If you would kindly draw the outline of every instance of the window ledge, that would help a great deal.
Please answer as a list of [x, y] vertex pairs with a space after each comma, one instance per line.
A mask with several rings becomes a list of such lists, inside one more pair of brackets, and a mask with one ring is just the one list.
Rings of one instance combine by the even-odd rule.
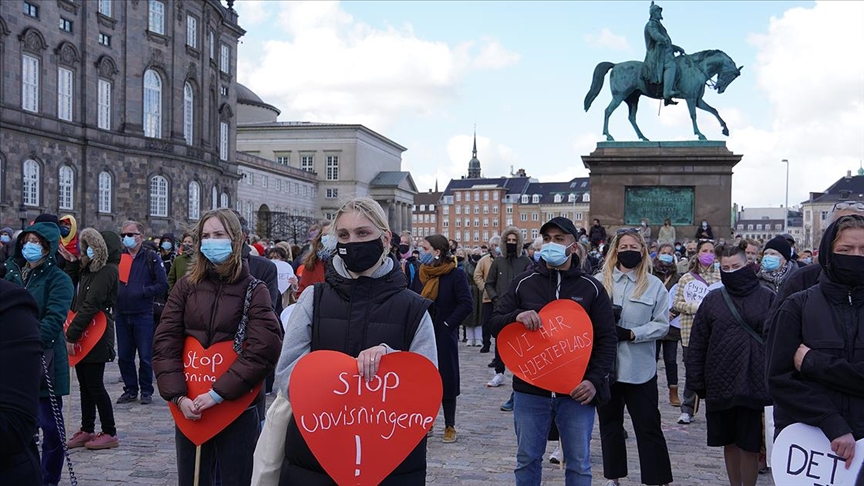
[[146, 29], [146, 33], [148, 40], [161, 43], [165, 45], [169, 45], [170, 39], [169, 37]]
[[114, 30], [117, 23], [117, 19], [112, 18], [105, 15], [101, 13], [97, 12], [97, 19], [100, 24], [113, 30]]

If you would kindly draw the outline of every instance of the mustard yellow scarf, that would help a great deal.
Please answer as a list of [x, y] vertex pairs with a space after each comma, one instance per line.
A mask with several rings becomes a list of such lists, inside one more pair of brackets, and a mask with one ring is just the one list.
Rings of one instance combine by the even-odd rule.
[[420, 265], [420, 279], [424, 286], [421, 292], [422, 297], [435, 301], [439, 292], [439, 280], [441, 276], [449, 274], [457, 266], [455, 262], [435, 266], [425, 265]]

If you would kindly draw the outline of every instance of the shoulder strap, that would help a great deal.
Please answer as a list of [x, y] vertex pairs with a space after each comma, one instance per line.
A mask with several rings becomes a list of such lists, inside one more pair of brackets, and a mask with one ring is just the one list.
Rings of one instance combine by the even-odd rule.
[[321, 288], [325, 283], [320, 282], [313, 284], [313, 299], [312, 322], [310, 351], [315, 351], [319, 349], [320, 344], [319, 329], [320, 331], [319, 320], [319, 316], [317, 315], [317, 311], [320, 305], [324, 293]]
[[732, 301], [724, 286], [720, 290], [724, 299], [724, 300], [736, 321], [742, 328], [746, 331], [760, 344], [764, 344], [763, 338], [756, 333], [742, 318], [737, 308]]
[[246, 331], [249, 319], [248, 312], [251, 305], [251, 300], [254, 289], [260, 284], [264, 282], [253, 277], [248, 286], [245, 295], [241, 320], [234, 338], [233, 349], [238, 355], [242, 354], [243, 346], [246, 339]]

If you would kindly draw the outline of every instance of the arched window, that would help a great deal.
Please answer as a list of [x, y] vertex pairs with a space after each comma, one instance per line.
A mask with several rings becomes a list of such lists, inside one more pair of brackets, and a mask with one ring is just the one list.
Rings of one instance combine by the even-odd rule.
[[158, 73], [152, 70], [147, 70], [144, 75], [143, 118], [144, 133], [146, 137], [157, 138], [161, 138], [162, 89], [162, 80]]
[[98, 183], [99, 195], [98, 199], [99, 203], [99, 213], [111, 213], [112, 209], [112, 175], [106, 171], [104, 171], [99, 174]]
[[229, 197], [227, 193], [223, 192], [222, 194], [221, 192], [220, 203], [220, 207], [225, 208], [229, 208]]
[[184, 87], [184, 107], [183, 116], [184, 122], [183, 126], [184, 132], [184, 137], [188, 145], [192, 145], [193, 141], [194, 127], [193, 123], [194, 117], [194, 92], [192, 86], [187, 82]]
[[27, 159], [23, 165], [23, 202], [25, 206], [38, 206], [40, 201], [41, 168], [38, 162]]
[[190, 181], [188, 188], [188, 219], [193, 221], [200, 219], [200, 185], [195, 181]]
[[215, 184], [212, 188], [211, 197], [211, 201], [212, 207], [210, 208], [214, 210], [219, 207], [218, 202], [218, 190]]
[[150, 216], [167, 217], [168, 215], [168, 182], [166, 178], [157, 174], [150, 179]]
[[59, 170], [59, 175], [58, 179], [59, 191], [58, 197], [59, 201], [59, 208], [62, 210], [72, 210], [74, 207], [74, 171], [69, 165], [62, 165]]

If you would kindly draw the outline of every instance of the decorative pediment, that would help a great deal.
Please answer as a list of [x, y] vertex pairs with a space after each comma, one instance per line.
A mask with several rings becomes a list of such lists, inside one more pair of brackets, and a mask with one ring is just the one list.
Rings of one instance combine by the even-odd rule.
[[111, 79], [119, 72], [113, 59], [110, 56], [104, 55], [97, 60], [95, 64], [99, 73], [100, 77]]
[[42, 34], [34, 28], [28, 28], [20, 34], [18, 38], [23, 44], [24, 49], [36, 52], [42, 51], [48, 48], [48, 46]]
[[233, 110], [228, 103], [223, 103], [219, 109], [220, 119], [224, 120], [228, 120], [234, 116]]
[[74, 66], [79, 62], [80, 56], [76, 47], [69, 42], [62, 42], [55, 50], [56, 55], [57, 54], [59, 63]]
[[148, 66], [161, 68], [164, 70], [165, 67], [164, 62], [164, 56], [162, 50], [153, 48], [150, 52], [150, 58], [149, 56]]

